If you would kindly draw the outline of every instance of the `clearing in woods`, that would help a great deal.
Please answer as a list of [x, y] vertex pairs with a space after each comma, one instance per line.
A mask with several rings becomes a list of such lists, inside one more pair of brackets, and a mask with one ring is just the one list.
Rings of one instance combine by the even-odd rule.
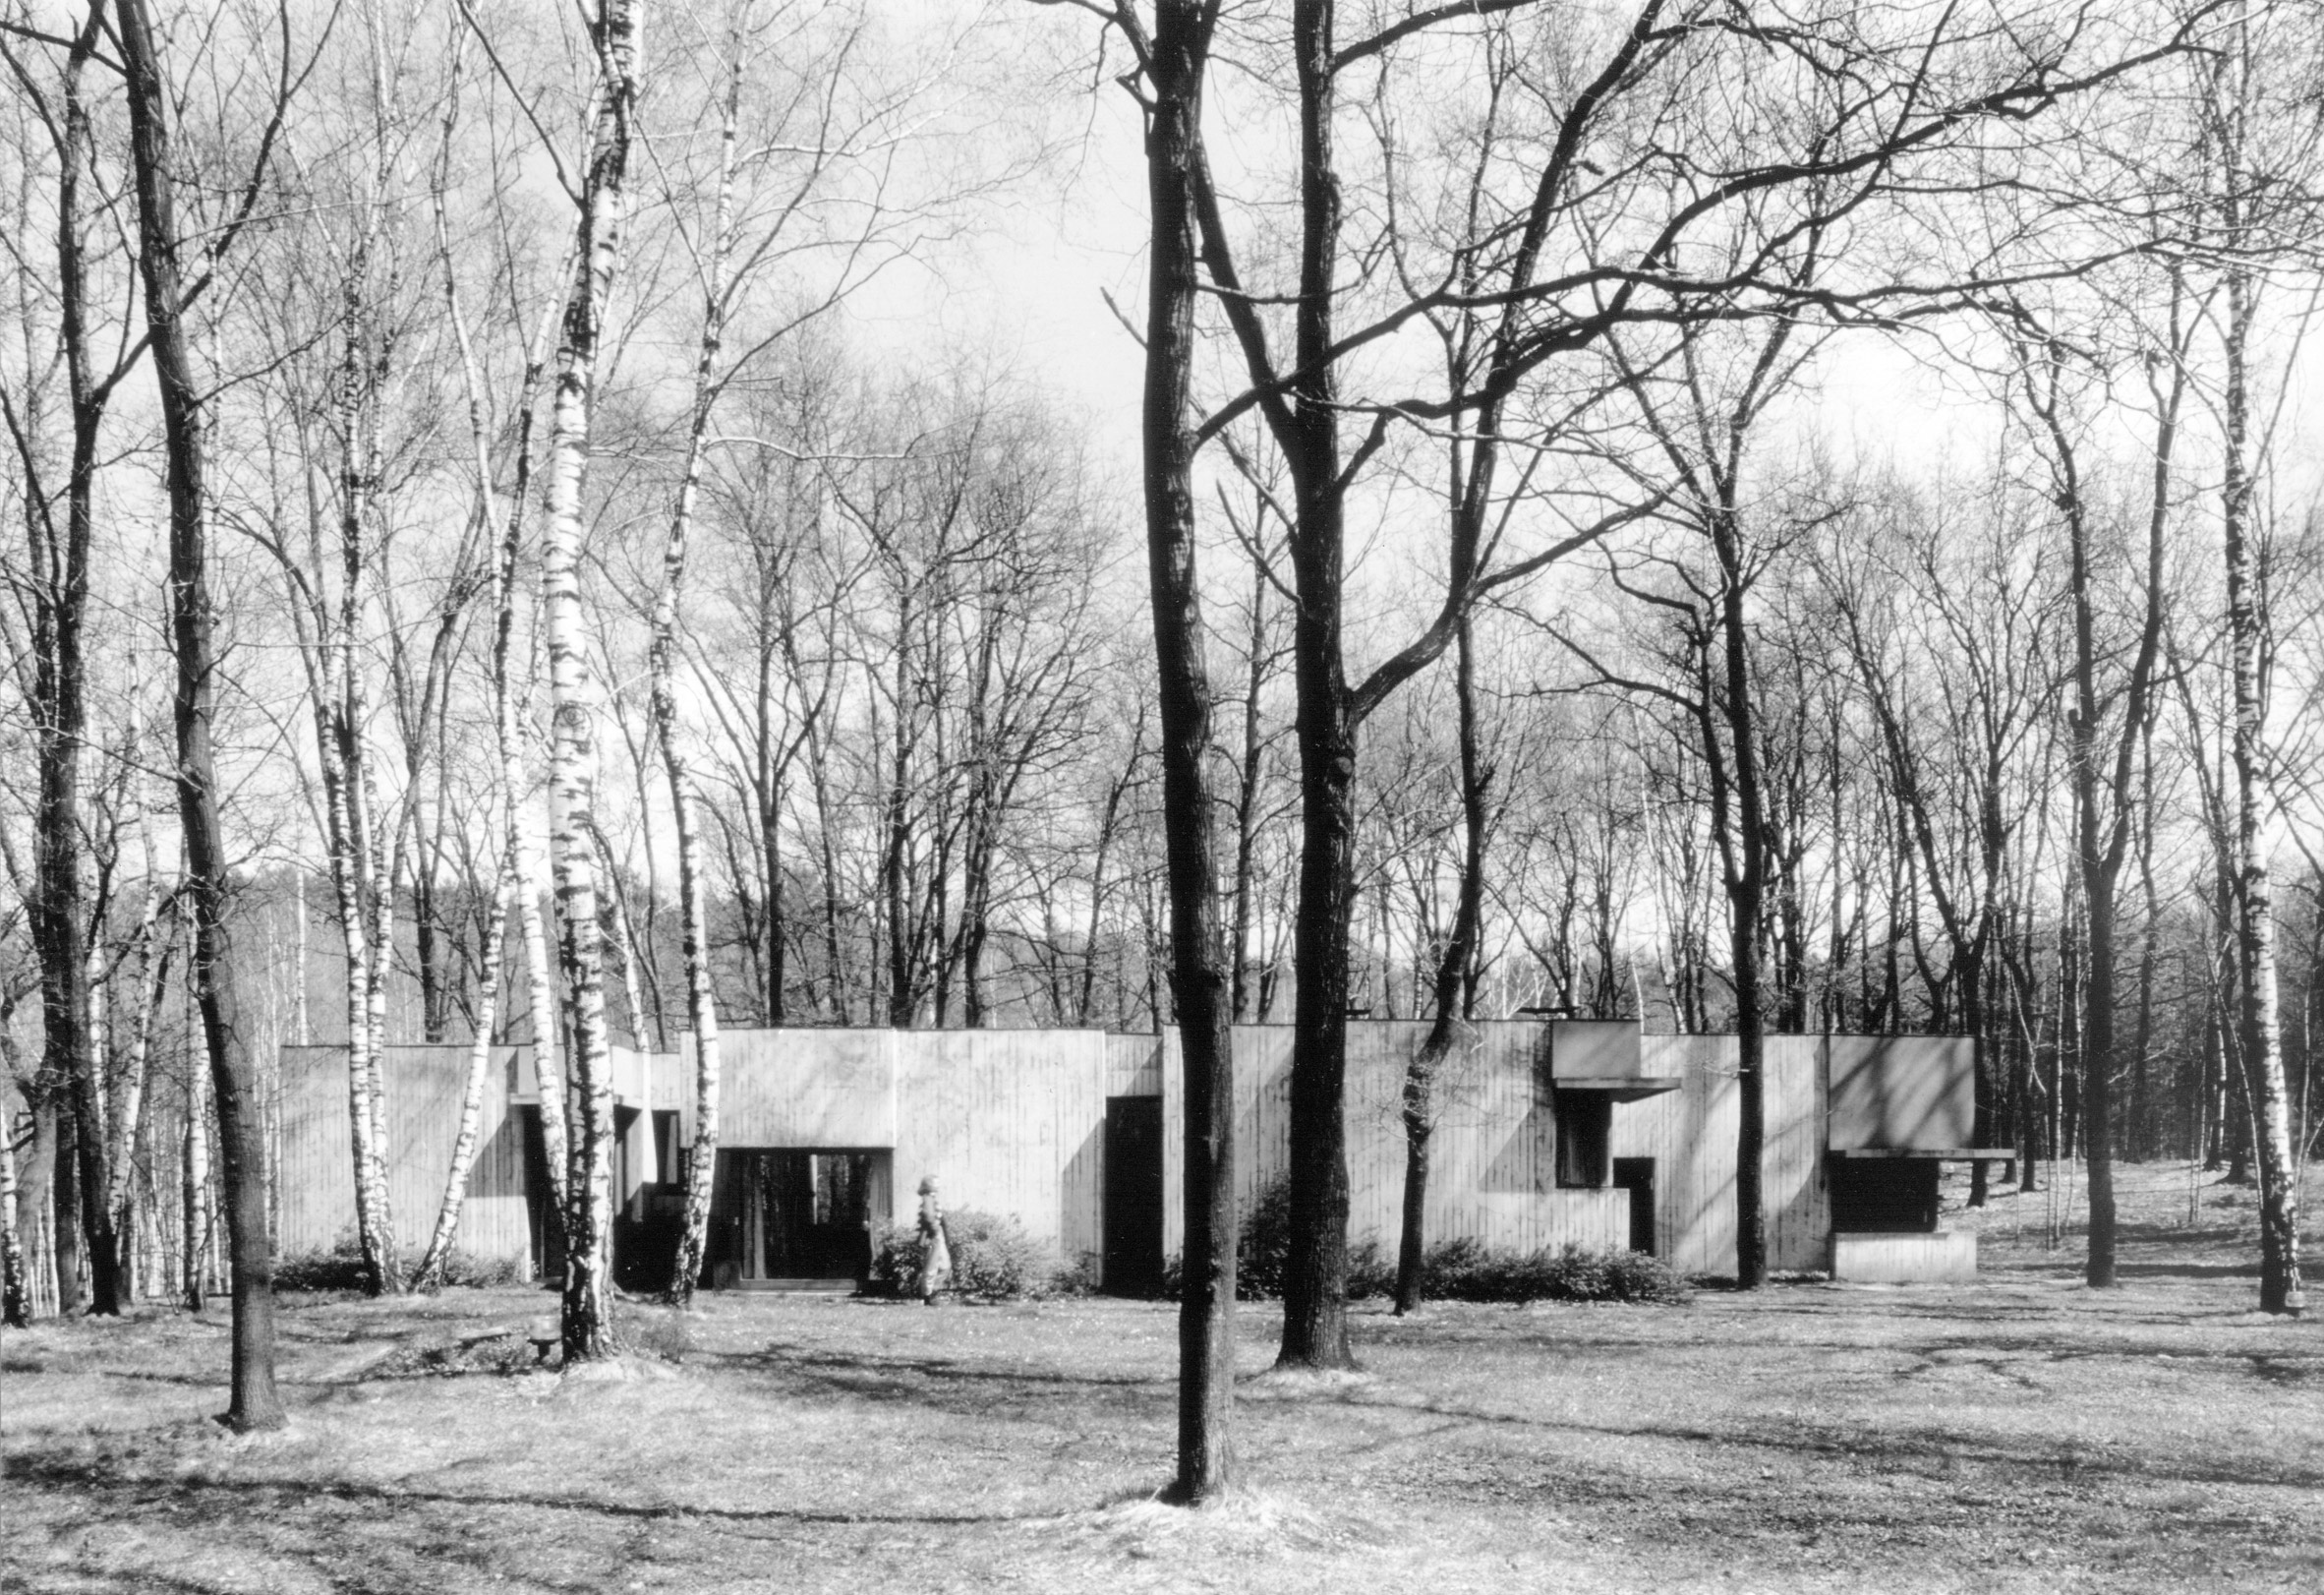
[[1277, 1325], [1263, 1305], [1244, 1315], [1243, 1500], [1193, 1516], [1149, 1500], [1171, 1467], [1175, 1317], [1169, 1305], [1094, 1300], [939, 1309], [781, 1296], [708, 1297], [695, 1316], [630, 1306], [631, 1378], [586, 1382], [531, 1372], [522, 1330], [552, 1298], [515, 1288], [375, 1303], [292, 1297], [282, 1320], [288, 1434], [236, 1440], [208, 1422], [222, 1406], [223, 1318], [142, 1309], [130, 1325], [49, 1323], [0, 1339], [0, 1587], [32, 1591], [910, 1590], [1008, 1589], [1459, 1590], [2225, 1590], [2324, 1588], [2324, 1328], [2256, 1314], [2251, 1196], [2175, 1164], [2125, 1168], [2124, 1288], [2094, 1294], [2078, 1284], [2079, 1210], [2051, 1195], [2000, 1198], [1983, 1216], [1985, 1278], [1967, 1288], [1779, 1285], [1750, 1297], [1706, 1290], [1687, 1308], [1445, 1306], [1404, 1323], [1369, 1308], [1357, 1316], [1364, 1378], [1335, 1386], [1284, 1385], [1263, 1376]]

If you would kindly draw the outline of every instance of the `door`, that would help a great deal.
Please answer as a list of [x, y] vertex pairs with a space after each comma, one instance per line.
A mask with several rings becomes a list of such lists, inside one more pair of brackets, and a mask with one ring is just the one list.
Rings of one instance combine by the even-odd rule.
[[1636, 1252], [1655, 1256], [1656, 1248], [1656, 1223], [1655, 1159], [1648, 1157], [1620, 1157], [1612, 1160], [1612, 1185], [1627, 1190], [1629, 1197], [1629, 1249]]
[[1163, 1178], [1161, 1098], [1157, 1096], [1117, 1096], [1108, 1098], [1105, 1138], [1103, 1248], [1103, 1288], [1110, 1294], [1139, 1296], [1158, 1295], [1162, 1285]]

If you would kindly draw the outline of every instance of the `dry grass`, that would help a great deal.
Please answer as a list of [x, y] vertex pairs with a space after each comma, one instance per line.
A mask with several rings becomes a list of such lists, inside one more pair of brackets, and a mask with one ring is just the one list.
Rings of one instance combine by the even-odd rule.
[[1707, 1291], [1690, 1308], [1443, 1306], [1404, 1323], [1366, 1311], [1356, 1322], [1367, 1378], [1328, 1382], [1265, 1379], [1273, 1315], [1247, 1307], [1239, 1446], [1249, 1491], [1226, 1508], [1192, 1515], [1152, 1502], [1171, 1464], [1175, 1318], [1166, 1306], [1100, 1301], [949, 1309], [783, 1297], [712, 1298], [695, 1317], [631, 1309], [632, 1378], [582, 1383], [531, 1371], [520, 1331], [548, 1301], [538, 1291], [456, 1291], [431, 1301], [296, 1305], [282, 1319], [290, 1432], [238, 1440], [217, 1430], [223, 1327], [156, 1311], [126, 1325], [49, 1325], [0, 1340], [0, 1589], [36, 1591], [1236, 1589], [1620, 1590], [2183, 1590], [2324, 1587], [2324, 1330], [2252, 1313], [2248, 1194], [2211, 1187], [2187, 1227], [2185, 1167], [2132, 1170], [2124, 1290], [2081, 1289], [2075, 1248], [2047, 1249], [2050, 1197], [2005, 1197], [1985, 1213], [1987, 1276], [1971, 1289], [1783, 1286], [1749, 1297]]

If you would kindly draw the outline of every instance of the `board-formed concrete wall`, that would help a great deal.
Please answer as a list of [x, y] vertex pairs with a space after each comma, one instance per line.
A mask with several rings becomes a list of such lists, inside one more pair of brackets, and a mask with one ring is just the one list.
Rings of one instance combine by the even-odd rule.
[[[888, 1030], [728, 1030], [720, 1034], [720, 1143], [729, 1148], [874, 1149], [895, 1147], [898, 1133], [897, 1065], [899, 1032]], [[690, 1083], [695, 1065], [694, 1037], [689, 1034], [681, 1039], [681, 1077]], [[693, 1106], [689, 1090], [682, 1111], [685, 1137], [692, 1140]]]
[[[1740, 1115], [1739, 1039], [1732, 1035], [1647, 1035], [1642, 1038], [1644, 1074], [1682, 1079], [1680, 1090], [1613, 1108], [1612, 1155], [1655, 1158], [1657, 1244], [1660, 1256], [1685, 1272], [1731, 1276], [1736, 1269], [1734, 1188]], [[1824, 1269], [1829, 1217], [1821, 1156], [1824, 1110], [1820, 1036], [1765, 1036], [1766, 1101], [1763, 1190], [1770, 1267], [1779, 1271]]]
[[[342, 1046], [282, 1047], [276, 1250], [285, 1255], [328, 1249], [354, 1232], [355, 1214], [347, 1054]], [[457, 1134], [472, 1049], [459, 1045], [386, 1047], [382, 1070], [383, 1127], [391, 1214], [398, 1250], [422, 1249], [433, 1231]], [[494, 1047], [484, 1092], [476, 1155], [466, 1185], [457, 1246], [472, 1256], [529, 1262], [531, 1247], [521, 1125], [511, 1110], [519, 1048]]]
[[1101, 1215], [1109, 1037], [1100, 1031], [975, 1031], [896, 1033], [898, 1112], [893, 1168], [894, 1221], [909, 1222], [915, 1213], [920, 1179], [936, 1176], [944, 1206], [1017, 1216], [1036, 1240], [1052, 1243], [1068, 1263], [1093, 1257], [1102, 1249]]
[[[723, 1038], [722, 1146], [892, 1152], [891, 1218], [909, 1221], [920, 1178], [937, 1177], [947, 1206], [1014, 1215], [1070, 1261], [1102, 1250], [1106, 1098], [1158, 1095], [1163, 1102], [1165, 1252], [1182, 1245], [1184, 1093], [1177, 1038], [1082, 1031], [791, 1030], [727, 1032]], [[1558, 1188], [1548, 1027], [1527, 1021], [1466, 1024], [1439, 1076], [1427, 1225], [1431, 1238], [1471, 1236], [1498, 1248], [1626, 1244], [1628, 1193]], [[1828, 1118], [1835, 1147], [1965, 1145], [1975, 1055], [1965, 1040], [1769, 1035], [1765, 1196], [1772, 1269], [1824, 1268], [1830, 1225], [1822, 1161]], [[1612, 1107], [1611, 1155], [1654, 1158], [1657, 1250], [1682, 1270], [1733, 1272], [1738, 1039], [1730, 1035], [1642, 1035], [1637, 1073], [1679, 1088]], [[292, 1251], [330, 1245], [354, 1221], [343, 1048], [283, 1050], [282, 1246]], [[1429, 1029], [1423, 1021], [1363, 1021], [1349, 1025], [1346, 1117], [1353, 1240], [1394, 1249], [1400, 1219], [1405, 1152], [1401, 1109], [1404, 1070]], [[432, 1221], [457, 1123], [467, 1047], [390, 1047], [386, 1083], [394, 1210], [403, 1243], [416, 1244]], [[462, 1238], [468, 1250], [522, 1257], [528, 1244], [521, 1136], [510, 1106], [531, 1079], [517, 1048], [497, 1048]], [[1246, 1208], [1288, 1167], [1291, 1028], [1235, 1028], [1239, 1194]], [[616, 1060], [644, 1106], [679, 1109], [691, 1140], [691, 1045], [685, 1054]]]
[[[1490, 1246], [1529, 1251], [1570, 1242], [1596, 1248], [1622, 1247], [1628, 1239], [1628, 1197], [1621, 1191], [1560, 1189], [1555, 1185], [1554, 1122], [1540, 1025], [1517, 1022], [1466, 1023], [1438, 1076], [1426, 1227], [1432, 1240], [1471, 1235]], [[1402, 1095], [1405, 1069], [1430, 1029], [1425, 1021], [1364, 1021], [1348, 1025], [1346, 1125], [1351, 1196], [1350, 1242], [1373, 1241], [1392, 1255], [1400, 1232], [1405, 1159]], [[1244, 1211], [1288, 1170], [1291, 1027], [1248, 1026], [1233, 1029], [1238, 1116], [1237, 1190]], [[1184, 1081], [1175, 1029], [1162, 1046], [1166, 1255], [1183, 1248]]]
[[1975, 1043], [1969, 1037], [1836, 1035], [1830, 1037], [1830, 1148], [1841, 1151], [1880, 1150], [1953, 1151], [1973, 1146]]

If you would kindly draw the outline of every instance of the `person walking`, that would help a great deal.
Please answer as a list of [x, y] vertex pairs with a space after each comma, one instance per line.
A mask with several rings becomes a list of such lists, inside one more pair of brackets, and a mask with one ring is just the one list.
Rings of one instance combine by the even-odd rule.
[[937, 1292], [949, 1285], [953, 1271], [953, 1261], [936, 1179], [930, 1175], [919, 1183], [918, 1231], [922, 1254], [918, 1284], [920, 1296], [925, 1305], [933, 1306]]

